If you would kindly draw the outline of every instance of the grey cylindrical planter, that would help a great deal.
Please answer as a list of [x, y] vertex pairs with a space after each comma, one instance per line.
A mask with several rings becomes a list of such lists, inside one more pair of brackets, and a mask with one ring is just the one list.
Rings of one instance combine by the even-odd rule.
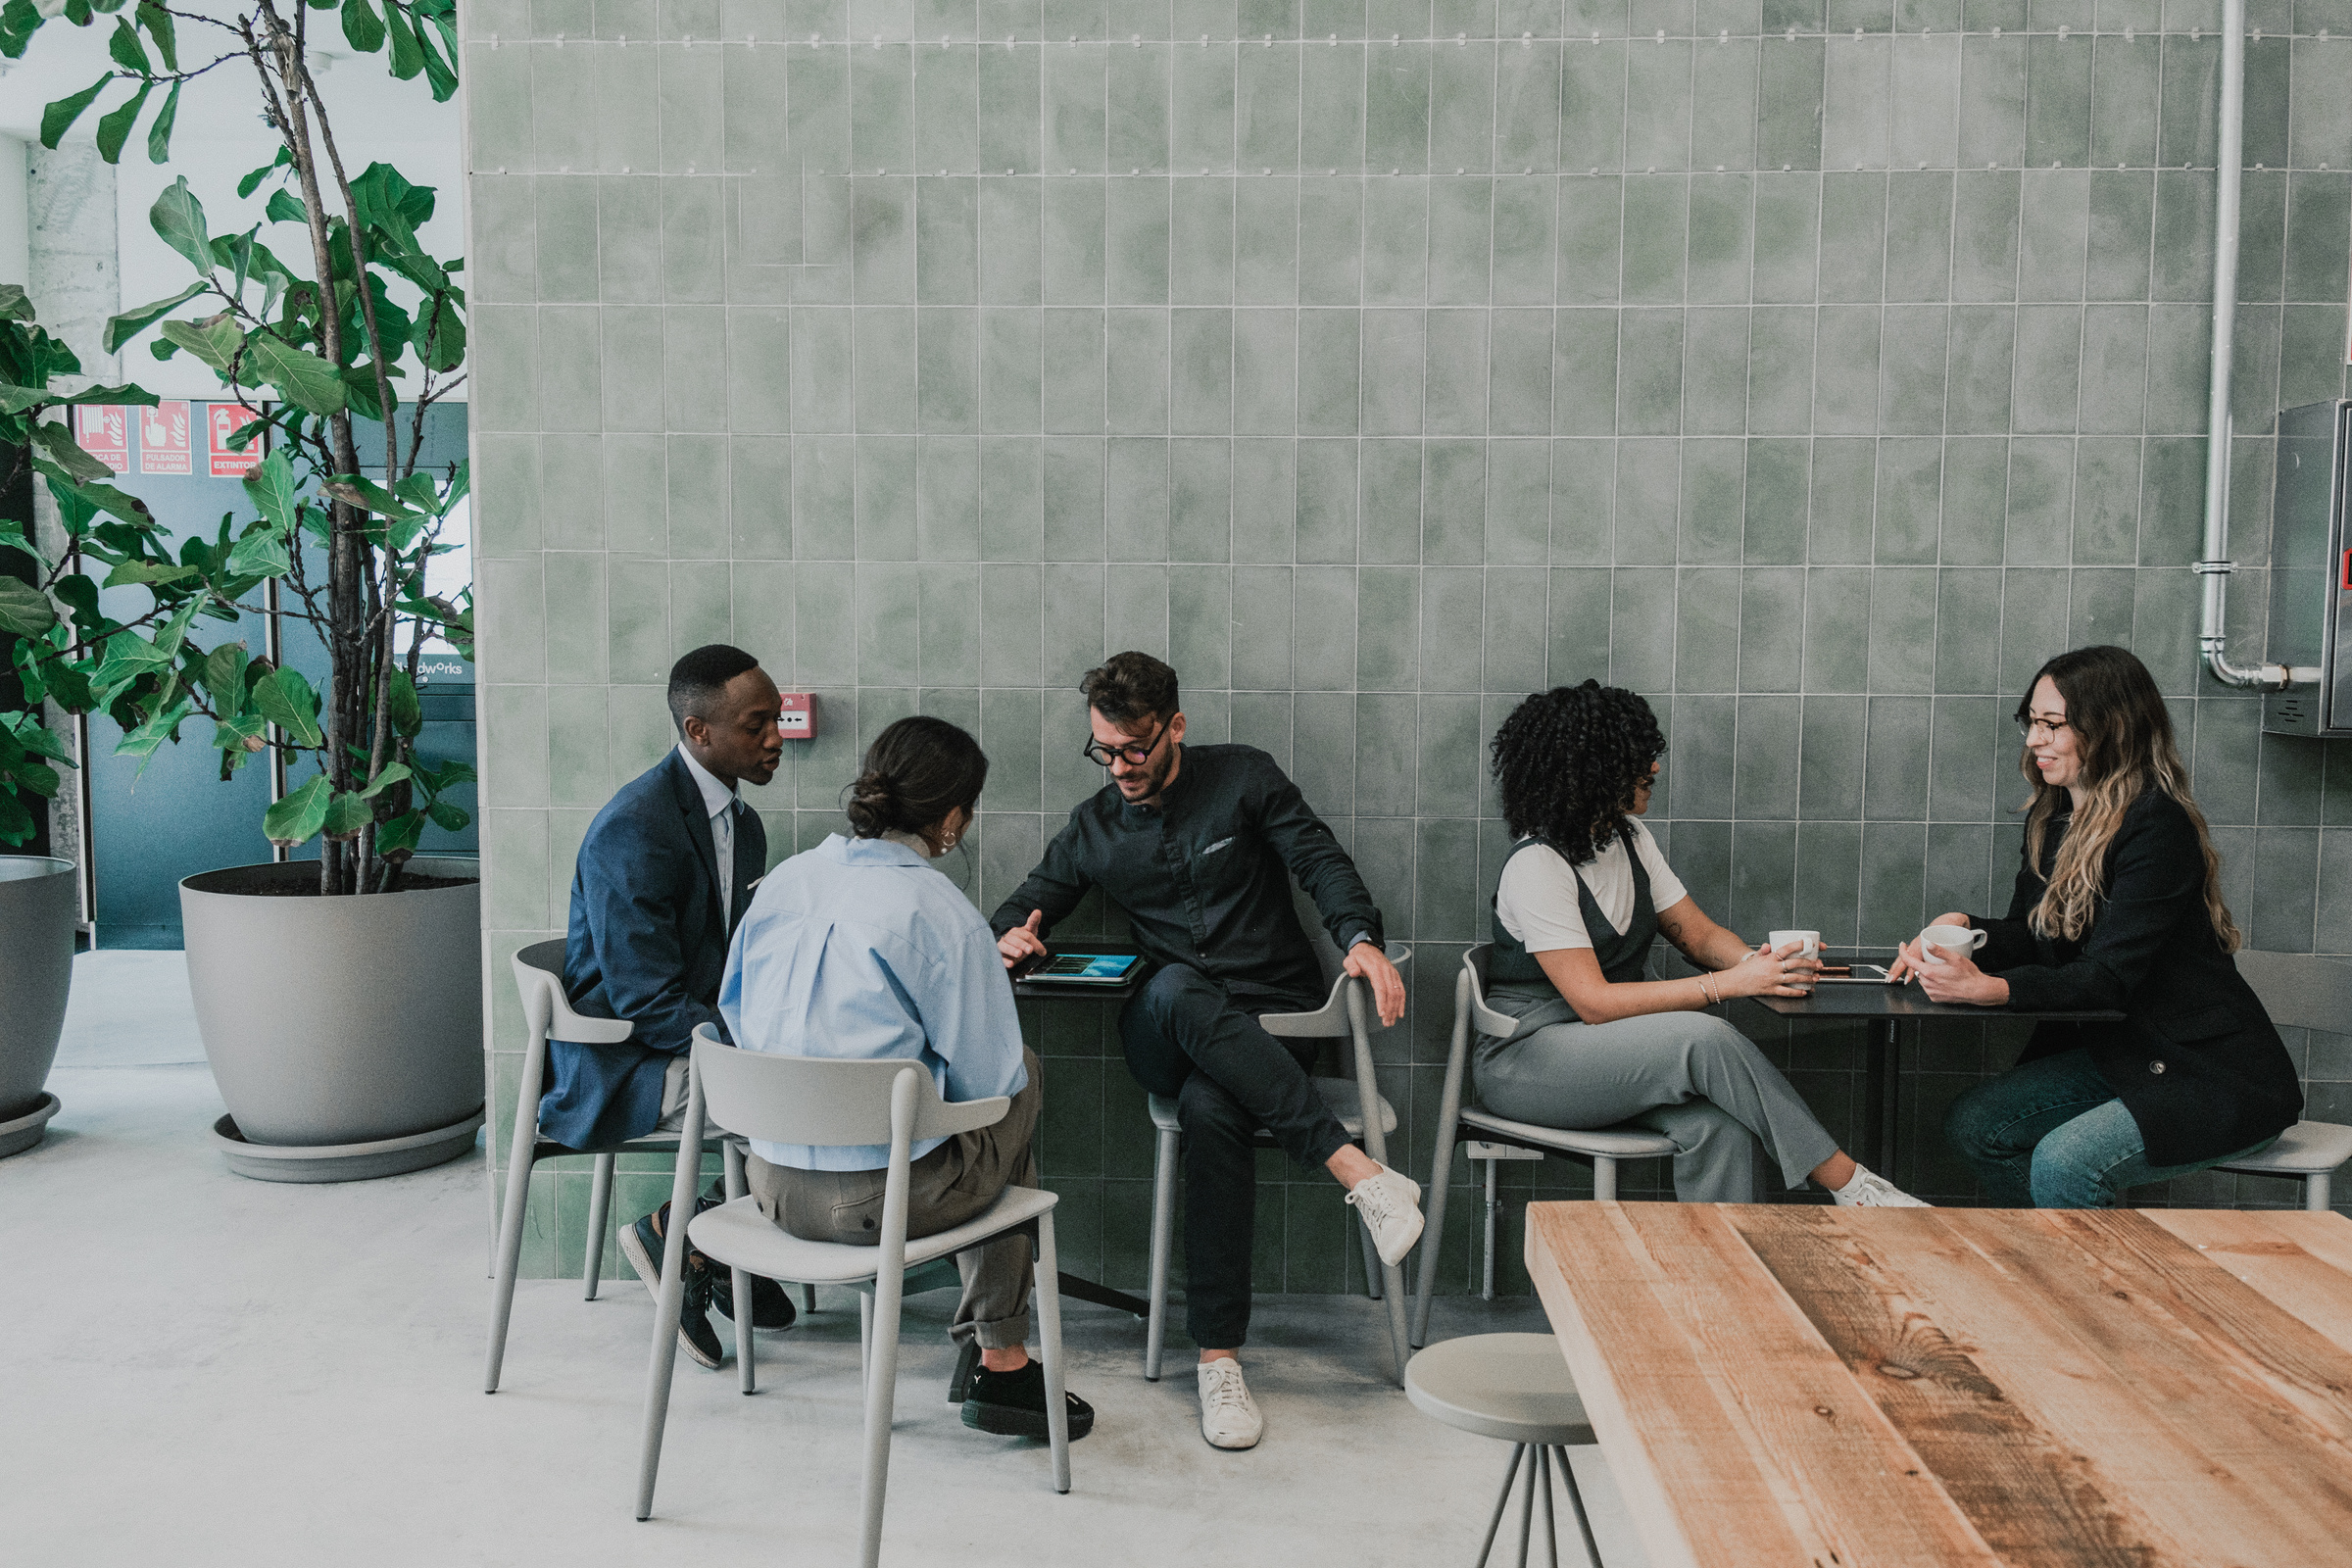
[[37, 1145], [57, 1103], [43, 1089], [58, 1048], [71, 986], [74, 929], [78, 906], [75, 867], [71, 861], [47, 857], [0, 856], [0, 1157]]
[[[315, 885], [317, 862], [289, 862], [202, 873], [180, 883], [186, 955], [200, 1034], [230, 1118], [216, 1132], [233, 1169], [279, 1181], [339, 1181], [391, 1174], [456, 1158], [470, 1149], [483, 1107], [479, 885], [343, 898], [220, 891], [224, 887]], [[477, 860], [418, 857], [410, 871], [436, 876], [478, 876]], [[267, 1147], [269, 1157], [241, 1158], [240, 1148]]]

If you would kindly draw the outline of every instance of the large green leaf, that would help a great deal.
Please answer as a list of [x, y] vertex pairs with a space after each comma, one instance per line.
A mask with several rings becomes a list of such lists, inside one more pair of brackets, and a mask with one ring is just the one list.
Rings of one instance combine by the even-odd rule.
[[0, 284], [0, 320], [17, 320], [31, 321], [35, 319], [35, 311], [23, 284]]
[[209, 232], [201, 204], [189, 188], [185, 177], [181, 176], [159, 196], [151, 209], [150, 220], [155, 232], [208, 277], [213, 270]]
[[0, 714], [0, 730], [6, 730], [28, 753], [55, 760], [70, 766], [77, 765], [61, 739], [42, 726], [33, 712], [22, 711], [14, 714]]
[[330, 779], [320, 773], [269, 808], [264, 820], [264, 833], [275, 847], [292, 848], [305, 843], [318, 832], [325, 820], [332, 794]]
[[127, 560], [115, 565], [101, 586], [109, 589], [127, 585], [175, 584], [203, 575], [197, 566]]
[[321, 829], [330, 840], [347, 840], [357, 837], [372, 818], [372, 807], [365, 797], [356, 793], [345, 792], [334, 795]]
[[422, 722], [420, 705], [414, 685], [406, 671], [396, 669], [393, 674], [389, 694], [390, 721], [395, 732], [405, 739], [414, 739], [421, 732]]
[[290, 533], [294, 526], [296, 506], [295, 483], [288, 462], [282, 451], [271, 451], [242, 481], [248, 498], [270, 525], [282, 533]]
[[224, 312], [200, 321], [167, 320], [158, 330], [163, 338], [191, 353], [224, 376], [235, 367], [237, 356], [245, 347], [245, 336], [232, 317]]
[[172, 296], [138, 307], [109, 318], [104, 331], [103, 346], [107, 353], [117, 353], [124, 343], [155, 321], [205, 290], [207, 284], [200, 279]]
[[343, 31], [346, 39], [354, 49], [362, 53], [372, 53], [382, 46], [385, 36], [384, 24], [367, 0], [343, 0], [340, 13]]
[[[5, 7], [0, 7], [0, 57], [12, 60], [21, 58], [30, 37], [46, 20], [32, 0], [7, 0]], [[0, 842], [16, 842], [7, 840], [0, 835]]]
[[46, 104], [42, 118], [40, 139], [46, 149], [55, 150], [66, 132], [115, 76], [111, 70], [85, 90]]
[[362, 800], [372, 799], [386, 789], [410, 780], [413, 775], [407, 765], [392, 761], [363, 789], [357, 792], [355, 798]]
[[225, 643], [216, 647], [204, 660], [198, 676], [220, 711], [233, 713], [241, 710], [246, 702], [245, 675], [248, 662], [247, 651], [243, 643]]
[[289, 745], [307, 748], [319, 746], [323, 739], [316, 720], [318, 698], [306, 679], [295, 669], [280, 667], [255, 684], [253, 694], [255, 708], [280, 729]]
[[47, 630], [56, 620], [55, 610], [46, 596], [33, 587], [13, 576], [0, 575], [0, 630], [20, 636], [33, 636]]
[[100, 480], [111, 476], [113, 470], [79, 447], [66, 423], [42, 422], [33, 426], [32, 433], [57, 466], [65, 470], [74, 479], [88, 481]]
[[137, 25], [147, 31], [153, 39], [168, 71], [177, 71], [175, 32], [172, 15], [156, 0], [139, 0], [135, 13]]
[[115, 750], [117, 756], [150, 757], [165, 740], [177, 740], [176, 730], [194, 709], [192, 701], [183, 697], [125, 734]]
[[390, 56], [389, 67], [392, 76], [404, 80], [413, 78], [424, 69], [424, 59], [421, 46], [411, 20], [398, 4], [386, 6], [385, 22], [390, 40]]
[[231, 575], [261, 578], [281, 576], [291, 570], [291, 558], [283, 535], [267, 524], [257, 522], [249, 527], [230, 550], [225, 566]]
[[27, 388], [0, 382], [0, 416], [17, 414], [34, 405], [57, 406], [111, 403], [152, 407], [160, 403], [158, 396], [131, 385], [91, 387], [77, 393], [67, 394], [52, 388]]
[[109, 55], [126, 74], [144, 78], [153, 74], [153, 68], [128, 20], [118, 18], [108, 43]]
[[183, 82], [173, 81], [165, 104], [151, 124], [147, 143], [148, 155], [152, 164], [161, 165], [169, 161], [171, 138], [175, 124], [177, 104]]
[[424, 72], [434, 102], [444, 103], [455, 95], [458, 84], [453, 48], [447, 61], [435, 46], [431, 35], [420, 27], [416, 29], [418, 43], [423, 59]]
[[413, 854], [416, 848], [426, 817], [422, 810], [410, 810], [378, 826], [375, 842], [376, 853], [386, 858]]
[[272, 162], [250, 172], [241, 178], [236, 189], [240, 200], [248, 198], [277, 169], [288, 166], [292, 162], [290, 150], [281, 144]]
[[325, 416], [339, 412], [346, 404], [346, 387], [336, 369], [319, 357], [291, 346], [265, 329], [254, 334], [246, 345], [246, 368], [249, 374], [278, 389], [287, 399], [311, 414]]
[[94, 692], [108, 700], [143, 675], [169, 667], [172, 657], [136, 633], [121, 631], [108, 638], [104, 656], [89, 679]]
[[96, 144], [103, 160], [109, 164], [118, 164], [122, 146], [135, 121], [152, 91], [152, 82], [144, 82], [130, 99], [102, 118], [96, 129]]
[[307, 208], [301, 199], [282, 188], [272, 192], [266, 202], [265, 217], [272, 222], [280, 221], [307, 224]]

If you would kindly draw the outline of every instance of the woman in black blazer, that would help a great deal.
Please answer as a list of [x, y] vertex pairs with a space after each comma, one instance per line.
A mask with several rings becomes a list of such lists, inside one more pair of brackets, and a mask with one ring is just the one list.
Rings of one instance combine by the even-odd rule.
[[2123, 1010], [2122, 1023], [2041, 1023], [2013, 1070], [1961, 1096], [1946, 1117], [1946, 1134], [1978, 1169], [1986, 1198], [2001, 1206], [2112, 1207], [2131, 1187], [2172, 1179], [2260, 1151], [2300, 1116], [2299, 1076], [2275, 1028], [2230, 956], [2242, 940], [2220, 895], [2219, 859], [2187, 786], [2166, 708], [2144, 664], [2121, 647], [2089, 647], [2060, 656], [2041, 667], [2016, 716], [2026, 739], [2020, 767], [2034, 784], [2022, 864], [2006, 917], [1943, 914], [1936, 922], [1985, 932], [1981, 954], [1922, 955], [1919, 943], [1904, 946], [1895, 973], [1914, 978], [1932, 1000], [2041, 1010]]

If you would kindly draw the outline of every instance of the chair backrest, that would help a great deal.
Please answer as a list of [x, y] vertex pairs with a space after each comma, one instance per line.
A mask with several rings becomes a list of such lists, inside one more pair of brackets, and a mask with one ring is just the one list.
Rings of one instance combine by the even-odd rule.
[[908, 1143], [949, 1136], [993, 1124], [1005, 1114], [1011, 1102], [1005, 1096], [954, 1103], [941, 1101], [928, 1067], [913, 1059], [854, 1060], [810, 1057], [743, 1051], [719, 1041], [711, 1024], [694, 1030], [693, 1066], [700, 1077], [709, 1117], [739, 1136], [769, 1142], [815, 1147], [892, 1145], [901, 1130], [894, 1126], [894, 1097], [902, 1074], [910, 1080]]
[[1478, 1032], [1498, 1037], [1511, 1035], [1517, 1026], [1517, 1020], [1489, 1006], [1485, 1001], [1493, 944], [1487, 943], [1473, 946], [1465, 952], [1463, 961], [1463, 993], [1470, 1024]]
[[2352, 1034], [2352, 962], [2308, 955], [2242, 950], [2235, 956], [2239, 972], [2252, 987], [2275, 1025]]
[[565, 942], [556, 939], [527, 945], [514, 953], [513, 964], [527, 1026], [536, 1041], [552, 1038], [582, 1044], [617, 1044], [629, 1040], [634, 1025], [626, 1020], [583, 1016], [572, 1009], [564, 990], [563, 973]]
[[[1310, 1012], [1261, 1014], [1257, 1022], [1272, 1036], [1295, 1038], [1329, 1038], [1352, 1035], [1348, 1004], [1349, 985], [1361, 983], [1333, 965], [1331, 987], [1324, 1005]], [[1411, 950], [1408, 944], [1391, 943], [1384, 950], [1392, 964], [1400, 968], [1410, 961]], [[1365, 1014], [1367, 1032], [1379, 1027], [1366, 1000]], [[1322, 947], [1331, 948], [1327, 937], [1322, 937]]]

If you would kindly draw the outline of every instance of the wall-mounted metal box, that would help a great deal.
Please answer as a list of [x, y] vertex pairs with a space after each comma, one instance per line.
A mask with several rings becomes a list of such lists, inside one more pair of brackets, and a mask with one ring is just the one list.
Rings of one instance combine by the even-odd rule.
[[2322, 673], [2317, 684], [2266, 695], [2262, 727], [2268, 732], [2317, 737], [2352, 737], [2352, 527], [2348, 527], [2348, 463], [2352, 463], [2352, 401], [2336, 400], [2285, 411], [2279, 417], [2272, 547], [2268, 661], [2286, 665], [2318, 666]]

